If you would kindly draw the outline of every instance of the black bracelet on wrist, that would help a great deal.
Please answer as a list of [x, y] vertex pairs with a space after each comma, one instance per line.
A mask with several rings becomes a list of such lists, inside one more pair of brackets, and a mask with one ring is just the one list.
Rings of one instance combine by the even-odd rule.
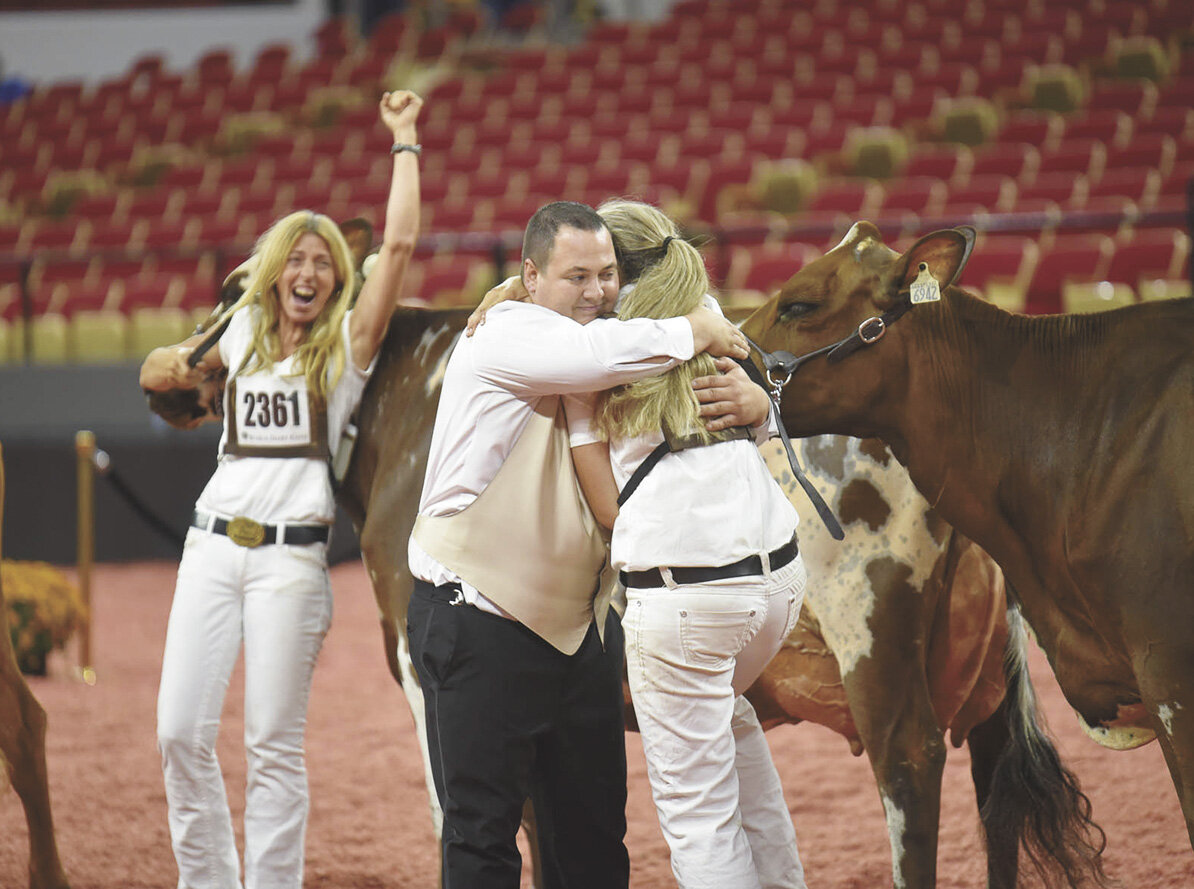
[[422, 149], [421, 144], [396, 143], [391, 146], [391, 154], [397, 154], [403, 152], [411, 152], [417, 156], [421, 155]]

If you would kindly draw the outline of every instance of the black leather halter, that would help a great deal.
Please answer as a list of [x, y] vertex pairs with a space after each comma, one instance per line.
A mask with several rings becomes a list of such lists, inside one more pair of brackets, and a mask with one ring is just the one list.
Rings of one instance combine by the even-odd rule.
[[843, 339], [800, 356], [795, 356], [786, 351], [768, 352], [748, 337], [747, 342], [761, 357], [772, 399], [778, 408], [783, 389], [797, 370], [806, 363], [824, 355], [829, 363], [836, 363], [848, 356], [882, 339], [888, 328], [913, 307], [911, 301], [906, 297], [880, 316], [873, 316], [863, 321], [853, 333]]
[[841, 340], [798, 357], [786, 351], [768, 352], [748, 337], [747, 342], [761, 357], [765, 375], [765, 383], [753, 362], [743, 362], [744, 367], [755, 380], [769, 390], [772, 403], [772, 410], [793, 474], [809, 498], [832, 537], [838, 540], [844, 539], [844, 532], [832, 511], [801, 469], [782, 419], [780, 407], [783, 389], [797, 370], [808, 361], [823, 356], [831, 363], [836, 363], [859, 350], [880, 340], [890, 326], [912, 308], [911, 299], [903, 293], [903, 298], [894, 306], [880, 316], [873, 316], [862, 322], [852, 334]]

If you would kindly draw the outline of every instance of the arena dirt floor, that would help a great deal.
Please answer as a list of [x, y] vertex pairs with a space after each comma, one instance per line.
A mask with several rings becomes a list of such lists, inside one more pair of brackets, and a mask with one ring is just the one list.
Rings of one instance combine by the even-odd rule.
[[[94, 582], [96, 686], [88, 687], [71, 678], [71, 664], [63, 654], [51, 662], [50, 676], [30, 683], [49, 714], [48, 758], [57, 829], [65, 866], [75, 889], [171, 889], [177, 877], [169, 845], [163, 789], [154, 737], [155, 696], [175, 565], [159, 563], [99, 567]], [[404, 698], [385, 668], [371, 595], [363, 570], [354, 562], [332, 570], [337, 613], [316, 673], [308, 736], [308, 758], [313, 802], [308, 836], [306, 888], [312, 889], [399, 889], [436, 886], [436, 853], [413, 726]], [[1194, 860], [1174, 791], [1157, 744], [1124, 754], [1106, 751], [1083, 739], [1039, 653], [1034, 651], [1033, 672], [1049, 723], [1068, 764], [1076, 771], [1108, 836], [1107, 869], [1127, 889], [1172, 889], [1194, 886]], [[784, 726], [768, 734], [796, 826], [810, 888], [871, 889], [890, 885], [890, 853], [879, 802], [865, 758], [852, 758], [844, 741], [822, 727]], [[985, 886], [985, 861], [979, 837], [965, 749], [950, 751], [944, 782], [938, 885], [947, 889]], [[638, 737], [626, 736], [630, 767], [629, 836], [633, 889], [660, 889], [674, 886], [650, 797]], [[0, 889], [26, 886], [26, 831], [16, 794], [7, 789], [0, 797]], [[244, 762], [241, 750], [241, 682], [239, 669], [229, 693], [220, 748], [234, 813], [243, 811]]]

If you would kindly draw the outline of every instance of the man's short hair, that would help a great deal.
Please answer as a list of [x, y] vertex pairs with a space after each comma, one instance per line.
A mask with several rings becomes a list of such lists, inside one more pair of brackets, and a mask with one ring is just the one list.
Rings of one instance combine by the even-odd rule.
[[556, 237], [561, 228], [569, 227], [588, 232], [595, 232], [607, 229], [606, 223], [592, 207], [582, 203], [567, 201], [557, 201], [545, 205], [537, 210], [528, 223], [524, 235], [522, 254], [523, 262], [529, 257], [540, 270], [545, 269], [551, 255]]

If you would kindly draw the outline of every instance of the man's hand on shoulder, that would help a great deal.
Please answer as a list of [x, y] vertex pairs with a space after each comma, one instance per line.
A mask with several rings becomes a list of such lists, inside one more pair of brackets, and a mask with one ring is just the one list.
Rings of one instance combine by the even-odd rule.
[[766, 421], [770, 411], [770, 399], [766, 392], [751, 380], [744, 370], [733, 360], [719, 357], [714, 360], [720, 374], [695, 378], [692, 385], [700, 405], [700, 414], [706, 421], [707, 428], [711, 431], [717, 431], [738, 426], [757, 426]]

